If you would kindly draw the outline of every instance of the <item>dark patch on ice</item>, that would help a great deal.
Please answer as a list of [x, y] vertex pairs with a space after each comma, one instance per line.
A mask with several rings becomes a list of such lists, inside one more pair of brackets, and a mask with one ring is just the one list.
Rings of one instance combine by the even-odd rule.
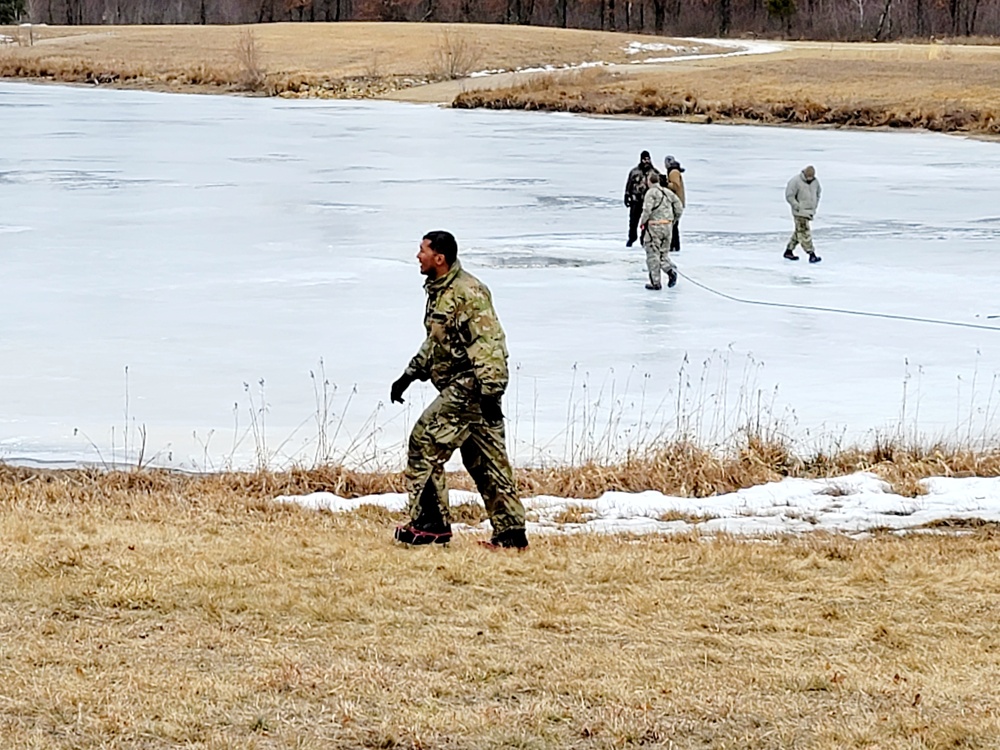
[[563, 257], [531, 253], [487, 253], [473, 252], [466, 255], [475, 259], [477, 264], [486, 267], [496, 268], [529, 269], [546, 269], [577, 268], [600, 265], [604, 262], [576, 257]]
[[807, 277], [800, 276], [796, 275], [792, 275], [790, 279], [791, 283], [796, 286], [808, 286], [814, 284], [814, 279]]
[[[724, 232], [693, 232], [686, 235], [692, 238], [697, 237], [699, 243], [715, 247], [731, 248], [742, 247], [752, 247], [756, 248], [762, 245], [772, 245], [779, 246], [782, 253], [791, 233], [790, 231], [779, 233]], [[682, 217], [681, 232], [683, 237], [685, 233]]]
[[323, 211], [327, 211], [345, 213], [364, 213], [368, 214], [377, 213], [382, 209], [378, 207], [361, 205], [352, 203], [320, 202], [311, 202], [309, 206]]
[[541, 178], [500, 178], [491, 180], [494, 184], [512, 185], [531, 185], [544, 184], [548, 182], [548, 180]]
[[42, 182], [47, 182], [71, 190], [93, 189], [114, 190], [129, 187], [171, 184], [163, 180], [128, 178], [121, 177], [115, 172], [110, 171], [105, 172], [70, 170], [47, 170], [38, 172], [14, 171], [6, 173], [0, 178], [0, 182], [24, 184]]
[[605, 197], [570, 195], [568, 196], [538, 196], [536, 199], [540, 205], [547, 208], [568, 209], [587, 209], [602, 208], [618, 204], [617, 200]]
[[243, 163], [270, 163], [293, 162], [301, 162], [304, 158], [291, 154], [269, 154], [263, 155], [237, 157], [230, 157], [230, 160]]

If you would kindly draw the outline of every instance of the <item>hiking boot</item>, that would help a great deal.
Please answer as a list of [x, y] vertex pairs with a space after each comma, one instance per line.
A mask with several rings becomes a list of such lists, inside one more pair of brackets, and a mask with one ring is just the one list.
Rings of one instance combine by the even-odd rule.
[[676, 270], [671, 269], [667, 271], [668, 281], [667, 287], [673, 287], [677, 284], [678, 276]]
[[822, 258], [814, 253], [810, 253], [809, 256], [809, 263], [816, 263], [821, 262]]
[[482, 546], [491, 549], [512, 549], [523, 550], [528, 547], [528, 542], [524, 528], [518, 528], [516, 529], [509, 529], [494, 535], [489, 541], [482, 540], [478, 543]]
[[644, 285], [647, 290], [653, 290], [658, 291], [662, 289], [662, 286], [659, 284], [654, 284], [650, 282]]
[[634, 240], [631, 240], [631, 239], [626, 242], [626, 247], [632, 247], [634, 243]]
[[795, 261], [799, 260], [799, 257], [795, 255], [792, 250], [789, 249], [784, 252], [783, 257], [789, 260]]
[[448, 544], [452, 538], [452, 533], [450, 525], [446, 525], [429, 529], [417, 528], [412, 522], [405, 525], [397, 526], [394, 532], [394, 539], [404, 544], [414, 546], [434, 544]]

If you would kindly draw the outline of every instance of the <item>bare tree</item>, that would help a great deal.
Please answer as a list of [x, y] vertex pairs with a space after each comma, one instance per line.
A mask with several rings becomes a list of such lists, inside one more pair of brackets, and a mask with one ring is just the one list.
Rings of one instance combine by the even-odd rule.
[[665, 18], [665, 0], [652, 0], [654, 16], [654, 31], [658, 36], [663, 34]]
[[886, 21], [889, 15], [893, 1], [894, 0], [886, 0], [874, 37], [875, 40], [879, 40], [885, 27]]

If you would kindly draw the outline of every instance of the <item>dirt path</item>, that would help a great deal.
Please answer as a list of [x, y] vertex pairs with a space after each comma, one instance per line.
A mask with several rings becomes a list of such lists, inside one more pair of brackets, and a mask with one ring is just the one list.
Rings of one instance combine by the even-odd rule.
[[[733, 46], [730, 52], [678, 56], [653, 62], [602, 65], [601, 70], [632, 80], [661, 81], [665, 74], [698, 74], [734, 68], [744, 69], [762, 62], [787, 65], [799, 59], [808, 67], [838, 60], [870, 61], [873, 67], [879, 63], [902, 65], [923, 63], [970, 64], [991, 58], [1000, 61], [1000, 46], [977, 45], [969, 46], [935, 44], [869, 43], [851, 43], [835, 42], [684, 39], [718, 47]], [[511, 72], [430, 84], [388, 94], [383, 98], [401, 101], [448, 104], [464, 92], [507, 88], [547, 74], [560, 72], [534, 69], [530, 71]], [[913, 87], [921, 86], [920, 74], [915, 71]], [[794, 88], [794, 80], [785, 84]]]
[[746, 40], [684, 39], [715, 47], [733, 47], [729, 52], [674, 56], [657, 61], [625, 64], [603, 64], [597, 61], [580, 66], [546, 69], [534, 68], [522, 71], [513, 71], [440, 82], [389, 93], [380, 98], [398, 101], [449, 104], [460, 94], [470, 91], [504, 88], [517, 85], [538, 76], [584, 69], [588, 67], [599, 67], [606, 72], [629, 75], [686, 68], [690, 69], [706, 63], [750, 56], [779, 54], [787, 49], [784, 43], [761, 42]]

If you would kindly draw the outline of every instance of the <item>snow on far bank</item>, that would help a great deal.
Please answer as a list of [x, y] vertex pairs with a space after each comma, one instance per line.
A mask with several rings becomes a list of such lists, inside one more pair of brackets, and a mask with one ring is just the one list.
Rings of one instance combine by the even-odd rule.
[[591, 68], [596, 67], [609, 67], [611, 63], [600, 61], [594, 61], [592, 62], [585, 62], [573, 65], [568, 64], [564, 65], [554, 65], [550, 64], [542, 66], [518, 68], [513, 70], [503, 69], [497, 69], [477, 71], [473, 72], [468, 75], [469, 78], [475, 78], [507, 73], [534, 73], [561, 72]]
[[668, 63], [701, 59], [708, 59], [761, 54], [771, 54], [782, 51], [784, 47], [780, 44], [772, 42], [762, 42], [747, 40], [729, 40], [717, 39], [683, 38], [683, 41], [688, 41], [707, 46], [727, 48], [733, 51], [714, 53], [703, 54], [697, 51], [701, 47], [695, 47], [692, 54], [652, 58], [632, 61], [632, 65]]
[[701, 47], [690, 47], [664, 43], [650, 43], [646, 42], [632, 41], [624, 49], [625, 53], [629, 55], [640, 54], [646, 52], [668, 51], [677, 52], [697, 52]]
[[[678, 54], [668, 57], [656, 57], [630, 61], [630, 65], [636, 65], [759, 54], [767, 54], [781, 51], [785, 48], [778, 43], [738, 40], [684, 38], [683, 41], [694, 42], [694, 46], [683, 46], [664, 43], [652, 43], [636, 41], [629, 42], [623, 49], [628, 56], [649, 52], [666, 51], [689, 54]], [[469, 74], [468, 78], [477, 78], [506, 73], [536, 73], [561, 72], [598, 67], [612, 67], [616, 64], [603, 61], [587, 61], [578, 64], [552, 65], [511, 69], [495, 69], [476, 71]], [[704, 46], [729, 49], [733, 51], [714, 53], [703, 53], [699, 50]]]
[[[889, 484], [873, 474], [863, 472], [829, 479], [787, 479], [708, 498], [676, 497], [653, 491], [638, 493], [608, 492], [596, 499], [571, 499], [548, 496], [525, 498], [529, 533], [584, 533], [668, 534], [695, 531], [708, 535], [723, 533], [750, 536], [805, 533], [813, 530], [861, 536], [875, 529], [916, 530], [947, 519], [977, 519], [1000, 522], [1000, 478], [931, 478], [921, 482], [927, 494], [909, 498], [892, 493]], [[392, 493], [349, 499], [322, 492], [301, 496], [278, 496], [276, 502], [297, 504], [305, 508], [337, 512], [352, 511], [363, 505], [377, 505], [396, 512], [406, 509], [406, 494]], [[483, 502], [477, 493], [453, 490], [449, 492], [452, 505]], [[486, 523], [472, 530], [487, 530]]]

